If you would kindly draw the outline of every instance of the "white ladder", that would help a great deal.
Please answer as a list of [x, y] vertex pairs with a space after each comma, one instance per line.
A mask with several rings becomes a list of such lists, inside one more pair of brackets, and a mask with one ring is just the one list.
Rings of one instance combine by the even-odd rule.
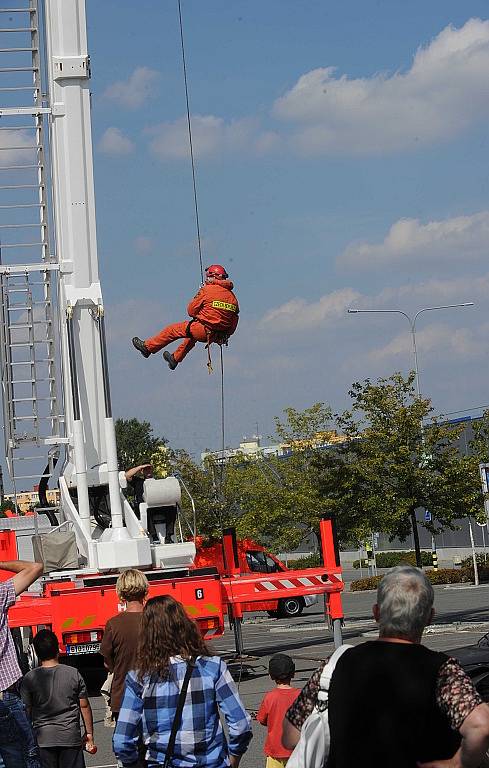
[[57, 329], [54, 324], [53, 302], [57, 295], [57, 263], [53, 256], [49, 236], [51, 225], [49, 175], [46, 171], [48, 124], [50, 108], [43, 90], [45, 79], [43, 49], [39, 21], [42, 5], [36, 0], [14, 0], [12, 8], [0, 8], [0, 217], [0, 347], [6, 460], [14, 491], [28, 489], [43, 476], [43, 469], [56, 446], [65, 442], [57, 389], [57, 373], [59, 362]]

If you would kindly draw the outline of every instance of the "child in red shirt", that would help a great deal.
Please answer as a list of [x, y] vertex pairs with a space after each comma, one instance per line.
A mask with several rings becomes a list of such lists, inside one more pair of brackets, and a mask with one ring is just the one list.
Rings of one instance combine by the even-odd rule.
[[284, 768], [292, 751], [287, 749], [282, 744], [282, 727], [285, 713], [299, 695], [300, 690], [292, 687], [290, 683], [295, 673], [295, 666], [292, 658], [287, 655], [278, 653], [274, 655], [269, 661], [269, 675], [277, 686], [271, 691], [266, 693], [255, 718], [263, 725], [267, 726], [268, 732], [264, 747], [264, 752], [267, 757], [266, 768]]

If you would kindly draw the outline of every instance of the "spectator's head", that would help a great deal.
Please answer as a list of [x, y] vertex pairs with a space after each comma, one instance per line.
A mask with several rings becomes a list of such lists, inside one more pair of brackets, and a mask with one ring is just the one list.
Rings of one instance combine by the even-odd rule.
[[50, 630], [46, 629], [41, 629], [35, 636], [33, 640], [34, 649], [39, 661], [42, 662], [57, 659], [59, 652], [59, 643], [56, 634]]
[[420, 642], [422, 634], [426, 626], [431, 622], [434, 612], [433, 608], [434, 596], [433, 587], [423, 572], [415, 567], [405, 565], [393, 568], [382, 579], [378, 587], [377, 602], [373, 609], [374, 616], [379, 625], [379, 636], [386, 638], [390, 637], [414, 642]]
[[295, 673], [295, 665], [291, 657], [285, 654], [278, 653], [271, 657], [269, 664], [269, 674], [273, 681], [279, 684], [289, 684]]
[[143, 602], [147, 595], [149, 588], [148, 580], [142, 572], [136, 569], [127, 569], [120, 574], [116, 583], [116, 591], [119, 598], [122, 602]]
[[186, 659], [200, 655], [209, 656], [210, 652], [202, 637], [196, 622], [189, 618], [182, 605], [169, 595], [150, 598], [147, 602], [143, 610], [137, 655], [136, 666], [140, 678], [146, 675], [156, 675], [161, 679], [165, 679], [168, 673], [169, 660], [171, 656], [180, 656]]

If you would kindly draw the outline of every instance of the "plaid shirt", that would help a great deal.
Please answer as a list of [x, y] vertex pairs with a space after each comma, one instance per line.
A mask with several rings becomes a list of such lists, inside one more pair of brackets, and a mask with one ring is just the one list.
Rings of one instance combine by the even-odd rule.
[[[196, 766], [208, 768], [223, 768], [229, 765], [228, 753], [240, 755], [245, 752], [252, 737], [251, 721], [242, 704], [237, 689], [224, 661], [217, 656], [209, 657], [198, 657], [189, 685], [183, 710], [181, 724], [177, 734], [172, 764], [176, 768], [190, 768]], [[187, 666], [182, 657], [171, 657], [168, 679], [162, 681], [146, 678], [140, 681], [134, 671], [129, 672], [126, 678], [126, 687], [113, 739], [114, 752], [125, 766], [135, 764], [138, 759], [137, 743], [141, 729], [146, 747], [146, 759], [149, 765], [163, 764], [180, 692]], [[223, 715], [228, 727], [229, 745], [226, 741], [219, 716], [219, 709]]]
[[0, 582], [0, 691], [4, 691], [22, 677], [18, 662], [13, 639], [8, 625], [7, 616], [8, 609], [16, 603], [16, 596], [12, 578], [4, 582]]

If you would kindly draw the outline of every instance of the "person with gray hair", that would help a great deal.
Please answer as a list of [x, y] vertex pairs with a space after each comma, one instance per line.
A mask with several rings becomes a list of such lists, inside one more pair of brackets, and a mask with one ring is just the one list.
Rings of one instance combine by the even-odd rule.
[[[484, 703], [458, 662], [442, 653], [433, 651], [420, 644], [424, 629], [433, 620], [434, 589], [422, 570], [409, 566], [400, 566], [389, 571], [380, 582], [373, 614], [379, 625], [379, 638], [350, 648], [339, 659], [332, 676], [329, 692], [328, 713], [331, 741], [327, 768], [429, 768], [478, 768], [489, 746], [489, 706]], [[282, 743], [292, 749], [298, 741], [302, 725], [316, 704], [324, 662], [308, 681], [284, 719]]]

